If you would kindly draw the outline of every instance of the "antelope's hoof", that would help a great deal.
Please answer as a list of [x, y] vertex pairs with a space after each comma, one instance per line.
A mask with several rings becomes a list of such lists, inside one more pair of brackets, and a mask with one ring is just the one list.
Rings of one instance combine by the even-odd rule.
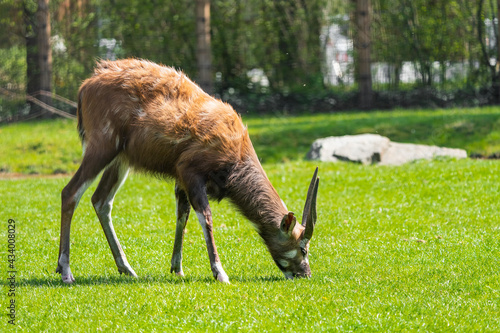
[[229, 278], [228, 277], [226, 273], [224, 272], [222, 272], [218, 274], [216, 278], [218, 281], [226, 284], [230, 284]]
[[184, 277], [185, 276], [183, 272], [182, 266], [180, 265], [178, 265], [172, 264], [170, 271], [170, 273], [175, 273], [176, 276]]
[[118, 270], [121, 276], [122, 273], [126, 275], [132, 276], [132, 277], [136, 278], [138, 277], [134, 270], [130, 267], [120, 267], [122, 268], [118, 268]]
[[75, 280], [72, 274], [70, 273], [67, 275], [61, 275], [62, 279], [63, 282], [67, 284], [72, 284]]

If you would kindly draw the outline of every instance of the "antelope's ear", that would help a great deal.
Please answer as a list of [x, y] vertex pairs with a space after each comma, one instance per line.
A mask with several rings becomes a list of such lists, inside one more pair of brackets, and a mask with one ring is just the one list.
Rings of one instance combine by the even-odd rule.
[[302, 224], [305, 228], [303, 239], [306, 244], [312, 237], [317, 217], [316, 210], [316, 206], [317, 194], [319, 185], [318, 168], [316, 168], [309, 187], [306, 199], [306, 201], [303, 213], [303, 219]]
[[289, 236], [291, 236], [296, 223], [296, 219], [293, 212], [289, 212], [288, 214], [283, 217], [280, 228], [283, 233]]

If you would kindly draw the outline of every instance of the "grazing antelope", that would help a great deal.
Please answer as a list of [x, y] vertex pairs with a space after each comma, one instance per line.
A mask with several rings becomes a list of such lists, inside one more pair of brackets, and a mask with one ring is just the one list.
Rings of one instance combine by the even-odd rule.
[[294, 214], [289, 212], [265, 174], [239, 115], [227, 104], [211, 97], [183, 74], [171, 68], [140, 60], [129, 59], [125, 60], [98, 62], [93, 76], [85, 81], [80, 88], [78, 98], [78, 128], [84, 152], [82, 162], [77, 172], [62, 191], [61, 230], [57, 272], [61, 273], [64, 283], [75, 282], [70, 267], [70, 228], [72, 217], [82, 195], [98, 174], [104, 169], [102, 177], [91, 199], [120, 273], [137, 276], [127, 260], [112, 225], [111, 212], [115, 195], [127, 177], [130, 167], [163, 177], [175, 179], [175, 187], [177, 222], [170, 271], [183, 277], [182, 252], [184, 231], [192, 206], [203, 230], [213, 276], [219, 281], [228, 283], [229, 279], [221, 264], [214, 240], [212, 216], [208, 198], [221, 199], [228, 198], [254, 225], [267, 246], [274, 261], [287, 278], [311, 276], [308, 258], [308, 250], [316, 219], [316, 199], [319, 182], [316, 168], [307, 193], [302, 225], [297, 224]]

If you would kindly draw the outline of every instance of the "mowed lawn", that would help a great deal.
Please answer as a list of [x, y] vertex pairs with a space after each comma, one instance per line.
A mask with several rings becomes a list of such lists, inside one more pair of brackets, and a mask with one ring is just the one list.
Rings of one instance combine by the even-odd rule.
[[[202, 231], [193, 215], [189, 221], [184, 250], [184, 279], [169, 274], [175, 227], [175, 206], [173, 184], [138, 174], [131, 174], [115, 199], [113, 212], [115, 229], [138, 279], [119, 275], [90, 200], [95, 184], [85, 193], [75, 214], [72, 227], [72, 270], [77, 282], [70, 286], [64, 285], [56, 273], [60, 220], [60, 191], [70, 179], [69, 175], [53, 177], [13, 177], [0, 180], [2, 233], [2, 311], [0, 331], [13, 328], [7, 322], [7, 220], [16, 220], [16, 326], [18, 331], [225, 331], [406, 331], [500, 331], [500, 162], [496, 160], [447, 160], [421, 161], [397, 167], [366, 166], [340, 163], [334, 164], [306, 162], [302, 158], [310, 142], [318, 136], [375, 132], [406, 142], [439, 143], [487, 154], [499, 151], [500, 112], [496, 108], [462, 110], [406, 111], [305, 116], [290, 118], [245, 118], [258, 153], [265, 160], [263, 166], [288, 208], [301, 215], [307, 186], [315, 166], [319, 165], [321, 181], [318, 197], [318, 221], [310, 247], [310, 262], [313, 275], [310, 279], [286, 280], [273, 261], [251, 225], [226, 202], [212, 204], [215, 237], [223, 265], [231, 281], [230, 285], [219, 284], [212, 279]], [[74, 122], [50, 121], [38, 124], [23, 124], [0, 127], [0, 162], [6, 171], [28, 173], [55, 173], [50, 161], [62, 172], [75, 171], [81, 154]], [[37, 145], [38, 155], [32, 154], [33, 146], [23, 147], [22, 142]], [[425, 136], [419, 131], [436, 132], [435, 138]], [[462, 134], [464, 126], [475, 130]], [[21, 166], [22, 162], [32, 166], [28, 170]]]

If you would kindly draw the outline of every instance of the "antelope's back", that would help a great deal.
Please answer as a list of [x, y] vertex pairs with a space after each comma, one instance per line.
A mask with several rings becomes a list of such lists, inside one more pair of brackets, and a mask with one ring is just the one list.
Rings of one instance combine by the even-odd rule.
[[97, 63], [94, 74], [82, 84], [79, 94], [81, 125], [84, 132], [87, 150], [96, 147], [115, 149], [122, 153], [134, 167], [148, 171], [176, 177], [179, 167], [196, 166], [203, 173], [243, 160], [248, 154], [255, 154], [246, 129], [237, 113], [227, 104], [208, 95], [181, 72], [172, 68], [137, 59], [126, 59], [115, 61], [101, 61]]

